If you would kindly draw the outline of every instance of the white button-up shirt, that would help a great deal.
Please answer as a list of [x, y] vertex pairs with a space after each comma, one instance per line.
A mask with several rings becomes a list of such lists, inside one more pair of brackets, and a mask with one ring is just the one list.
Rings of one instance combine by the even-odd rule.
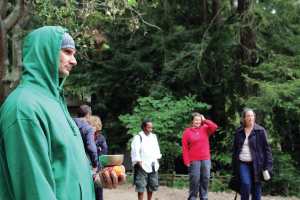
[[[159, 163], [158, 163], [157, 159], [160, 159], [162, 157], [156, 136], [154, 134], [150, 133], [149, 135], [144, 135], [146, 134], [142, 131], [138, 134], [140, 135], [139, 137], [137, 134], [134, 138], [131, 144], [131, 156], [133, 164], [134, 165], [139, 161], [143, 162], [142, 163], [142, 167], [147, 173], [151, 173], [152, 171], [152, 167], [151, 165], [153, 161], [155, 164], [155, 171], [157, 171], [159, 167]], [[142, 137], [142, 141], [140, 141], [140, 137]]]

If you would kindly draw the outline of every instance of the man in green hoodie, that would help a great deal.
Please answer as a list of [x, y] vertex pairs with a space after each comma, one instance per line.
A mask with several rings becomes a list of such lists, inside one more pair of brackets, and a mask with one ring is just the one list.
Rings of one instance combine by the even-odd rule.
[[[21, 77], [22, 82], [9, 96], [0, 110], [0, 200], [15, 200], [24, 199], [36, 200], [40, 199], [45, 200], [95, 200], [93, 179], [89, 163], [86, 157], [81, 136], [77, 127], [68, 112], [62, 87], [73, 66], [77, 64], [75, 57], [75, 47], [74, 42], [67, 30], [60, 27], [49, 27], [45, 26], [34, 31], [25, 38], [23, 49], [23, 60], [24, 70]], [[113, 184], [110, 188], [125, 180], [125, 174], [121, 175], [121, 181], [116, 181], [116, 177], [113, 173]], [[101, 180], [105, 177], [112, 183], [108, 174], [101, 174]], [[103, 181], [104, 187], [108, 187], [105, 181]]]

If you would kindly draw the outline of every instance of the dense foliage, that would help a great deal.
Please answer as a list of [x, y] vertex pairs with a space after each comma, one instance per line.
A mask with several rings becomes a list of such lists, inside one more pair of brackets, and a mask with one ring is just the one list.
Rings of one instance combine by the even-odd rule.
[[[35, 15], [29, 27], [33, 28], [42, 25], [61, 25], [67, 27], [75, 39], [78, 50], [78, 66], [72, 69], [72, 73], [65, 85], [66, 93], [74, 98], [78, 98], [85, 94], [91, 95], [94, 114], [99, 115], [104, 123], [103, 130], [110, 148], [114, 152], [129, 144], [133, 134], [137, 133], [142, 119], [149, 115], [155, 124], [154, 129], [160, 139], [165, 158], [162, 163], [162, 170], [168, 169], [174, 162], [167, 161], [171, 153], [175, 158], [175, 163], [183, 161], [180, 153], [181, 135], [189, 122], [187, 118], [194, 110], [200, 111], [207, 118], [215, 122], [219, 128], [210, 139], [213, 172], [228, 177], [231, 172], [231, 148], [234, 131], [240, 124], [240, 114], [244, 107], [252, 107], [256, 112], [256, 121], [267, 129], [274, 156], [274, 169], [271, 181], [263, 185], [264, 194], [281, 195], [292, 195], [300, 197], [299, 179], [300, 153], [299, 101], [300, 53], [299, 19], [300, 9], [298, 0], [155, 0], [148, 1], [144, 0], [101, 0], [41, 1], [35, 0]], [[226, 182], [218, 181], [213, 184], [222, 191]], [[188, 107], [184, 106], [184, 101], [191, 101], [193, 106]], [[165, 125], [170, 131], [163, 134]], [[169, 115], [168, 110], [177, 114]], [[175, 147], [176, 151], [166, 151]], [[180, 123], [171, 124], [181, 119]]]
[[181, 156], [182, 152], [181, 144], [181, 140], [184, 130], [190, 126], [191, 126], [190, 119], [190, 113], [197, 111], [201, 111], [208, 110], [211, 106], [204, 103], [196, 102], [195, 97], [190, 95], [181, 100], [177, 101], [170, 95], [168, 95], [160, 100], [154, 100], [153, 97], [146, 97], [137, 99], [138, 106], [134, 108], [134, 113], [131, 115], [128, 114], [119, 116], [119, 119], [125, 124], [127, 129], [127, 133], [132, 137], [128, 143], [129, 148], [134, 135], [135, 137], [141, 130], [141, 125], [143, 120], [148, 119], [153, 122], [153, 131], [157, 136], [159, 142], [160, 150], [163, 156], [160, 162], [162, 172], [172, 174], [175, 169], [175, 159]]
[[[178, 101], [190, 93], [197, 95], [196, 102], [202, 102], [211, 105], [211, 109], [202, 111], [205, 116], [218, 124], [219, 130], [210, 138], [213, 167], [211, 171], [228, 176], [231, 172], [231, 148], [234, 131], [240, 124], [240, 113], [244, 107], [252, 107], [257, 113], [257, 122], [267, 129], [273, 149], [275, 166], [272, 174], [273, 180], [264, 186], [264, 192], [269, 194], [294, 195], [299, 196], [299, 187], [295, 187], [299, 178], [299, 174], [296, 169], [299, 168], [299, 142], [300, 136], [298, 115], [299, 111], [298, 98], [298, 56], [299, 48], [297, 44], [299, 38], [297, 17], [299, 12], [298, 8], [294, 6], [298, 1], [234, 1], [230, 5], [230, 1], [180, 1], [156, 0], [156, 8], [143, 7], [141, 3], [138, 8], [141, 13], [148, 13], [143, 17], [146, 21], [161, 28], [159, 29], [142, 24], [139, 29], [128, 31], [125, 24], [118, 23], [111, 27], [107, 27], [106, 37], [110, 48], [102, 52], [102, 61], [91, 63], [85, 62], [86, 70], [78, 70], [81, 74], [69, 82], [77, 86], [87, 83], [84, 88], [92, 92], [93, 96], [93, 105], [106, 123], [106, 130], [110, 139], [110, 145], [122, 144], [132, 138], [124, 135], [125, 131], [133, 132], [139, 125], [131, 129], [126, 129], [116, 116], [128, 114], [134, 116], [135, 108], [140, 103], [136, 101], [142, 97], [152, 98], [161, 101], [171, 92], [174, 99]], [[177, 154], [178, 160], [182, 159], [181, 154]], [[96, 53], [91, 53], [91, 57], [97, 57]], [[241, 8], [237, 5], [250, 4]], [[180, 139], [175, 143], [180, 147]], [[163, 143], [169, 141], [161, 138]], [[169, 164], [162, 169], [172, 166]], [[220, 181], [224, 187], [225, 183]]]

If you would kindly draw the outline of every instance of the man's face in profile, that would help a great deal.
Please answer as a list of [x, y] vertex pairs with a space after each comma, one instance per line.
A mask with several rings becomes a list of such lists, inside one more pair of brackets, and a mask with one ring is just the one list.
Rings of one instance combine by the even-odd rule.
[[59, 78], [64, 78], [68, 76], [73, 66], [77, 65], [77, 62], [74, 56], [76, 51], [72, 48], [65, 48], [60, 50], [59, 61]]

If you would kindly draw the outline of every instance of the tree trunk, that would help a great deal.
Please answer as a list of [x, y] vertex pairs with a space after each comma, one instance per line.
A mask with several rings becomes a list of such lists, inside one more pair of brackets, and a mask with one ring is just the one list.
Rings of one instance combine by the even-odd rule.
[[2, 84], [3, 80], [2, 78], [5, 73], [9, 73], [8, 72], [9, 61], [7, 56], [8, 52], [8, 43], [7, 34], [8, 34], [5, 28], [4, 28], [2, 19], [0, 19], [0, 29], [1, 33], [0, 38], [1, 36], [0, 46], [1, 44], [0, 51], [1, 49], [0, 54], [0, 80], [1, 78], [0, 87], [0, 106], [2, 105], [7, 97], [5, 93], [5, 89]]
[[[221, 127], [225, 129], [227, 125], [226, 108], [226, 104], [225, 85], [223, 84], [219, 86], [213, 86], [216, 87], [222, 87], [222, 89], [218, 89], [215, 93], [216, 89], [209, 88], [209, 93], [211, 93], [212, 116], [212, 120]], [[213, 17], [215, 17], [214, 24], [214, 32], [216, 33], [222, 25], [223, 23], [223, 19], [221, 14], [219, 0], [213, 0], [212, 4], [213, 12]], [[211, 75], [212, 85], [218, 85], [217, 80], [216, 82], [216, 77], [220, 76], [219, 72], [222, 72], [224, 69], [223, 62], [218, 60], [216, 60], [216, 61], [213, 65], [212, 72], [211, 70]], [[210, 141], [216, 142], [222, 140], [224, 137], [224, 133], [223, 135], [216, 132], [211, 138], [210, 136]], [[217, 52], [218, 46], [214, 46], [213, 50], [211, 51]]]
[[206, 31], [207, 27], [207, 21], [206, 6], [206, 0], [202, 0], [202, 23], [204, 26]]
[[5, 57], [6, 59], [5, 53], [7, 53], [5, 45], [6, 38], [6, 34], [5, 30], [3, 26], [3, 22], [1, 16], [0, 18], [0, 75], [1, 75], [3, 70], [2, 67], [3, 65], [4, 67]]
[[[7, 31], [5, 28], [3, 18], [4, 20], [6, 16], [7, 6], [8, 0], [4, 1], [1, 0], [0, 3], [0, 80], [3, 73], [3, 69], [7, 58]], [[0, 102], [2, 102], [2, 96], [0, 96]], [[2, 91], [0, 87], [0, 94], [2, 94]], [[1, 103], [0, 106], [2, 105]]]
[[223, 22], [222, 16], [220, 10], [219, 4], [219, 0], [213, 0], [212, 4], [213, 10], [213, 17], [215, 17], [214, 23], [215, 27], [216, 28], [214, 28], [216, 32], [219, 29]]
[[[249, 16], [245, 17], [245, 11], [246, 13], [249, 9], [251, 5], [250, 1], [246, 0], [238, 0], [238, 12], [241, 16], [240, 21], [241, 25], [244, 27], [240, 29], [241, 39], [240, 43], [241, 45], [241, 55], [242, 65], [249, 67], [255, 67], [255, 59], [253, 56], [253, 52], [257, 50], [256, 43], [256, 38], [250, 27], [250, 26], [255, 25], [255, 17], [253, 16]], [[243, 98], [247, 101], [251, 95], [258, 90], [258, 86], [256, 85], [252, 86], [247, 84], [246, 80], [247, 79], [243, 77], [241, 87]], [[264, 119], [264, 115], [263, 111], [256, 111], [256, 122], [259, 124], [263, 125], [265, 124]], [[247, 77], [252, 77], [252, 74], [250, 74], [248, 69], [243, 67], [241, 69], [242, 74], [249, 76]]]
[[[22, 69], [22, 42], [26, 33], [22, 30], [27, 27], [33, 15], [32, 0], [26, 3], [25, 4], [25, 0], [19, 0], [16, 5], [13, 11], [6, 18], [6, 8], [1, 8], [1, 14], [0, 24], [1, 36], [0, 49], [4, 50], [0, 57], [0, 80], [1, 78], [0, 87], [0, 106], [2, 105], [8, 96], [17, 86], [20, 82], [21, 75]], [[7, 35], [11, 29], [13, 29], [12, 46], [12, 63], [11, 72], [9, 69], [9, 64], [10, 66], [8, 55], [8, 40]], [[3, 1], [1, 5], [7, 5]]]
[[210, 7], [209, 2], [208, 4], [207, 0], [205, 0], [206, 12], [205, 10], [206, 16], [206, 26], [207, 24], [207, 27], [210, 22], [212, 18], [212, 15], [210, 11], [211, 10]]
[[[240, 23], [245, 25], [241, 28], [240, 32], [241, 36], [241, 58], [243, 65], [247, 65], [249, 67], [254, 67], [255, 60], [254, 62], [252, 58], [251, 60], [251, 51], [256, 49], [255, 38], [255, 36], [252, 31], [249, 25], [250, 23], [254, 21], [254, 17], [250, 17], [246, 18], [243, 14], [248, 10], [250, 6], [250, 2], [246, 0], [238, 0], [238, 12], [241, 16]], [[244, 99], [248, 99], [249, 97], [253, 92], [253, 88], [247, 85], [246, 80], [244, 77], [242, 87], [243, 95]], [[246, 68], [242, 68], [242, 73], [248, 75], [249, 75], [248, 71]]]

